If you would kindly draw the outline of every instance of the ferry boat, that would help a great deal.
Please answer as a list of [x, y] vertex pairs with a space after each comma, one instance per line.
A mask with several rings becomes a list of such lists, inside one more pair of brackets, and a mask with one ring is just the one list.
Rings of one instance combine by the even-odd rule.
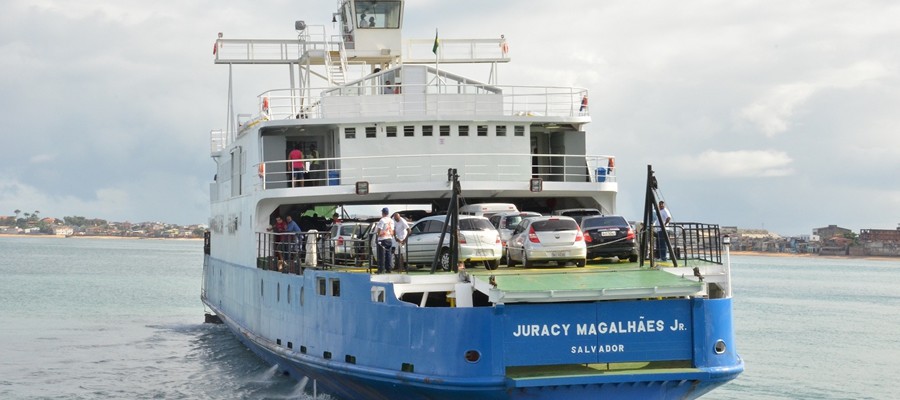
[[[457, 399], [463, 396], [486, 399], [695, 398], [737, 377], [743, 371], [733, 332], [731, 284], [727, 253], [715, 224], [677, 223], [671, 242], [678, 257], [665, 263], [652, 260], [646, 227], [639, 261], [550, 267], [469, 265], [465, 272], [425, 268], [390, 274], [374, 274], [367, 258], [347, 265], [334, 262], [332, 241], [319, 216], [339, 206], [395, 207], [402, 204], [429, 204], [434, 212], [454, 210], [461, 197], [467, 203], [508, 203], [547, 215], [559, 209], [594, 208], [605, 214], [616, 214], [617, 167], [613, 155], [587, 154], [584, 127], [591, 121], [587, 89], [566, 87], [509, 86], [498, 83], [498, 67], [512, 61], [504, 38], [402, 40], [404, 0], [342, 0], [332, 19], [339, 32], [329, 35], [324, 27], [295, 22], [296, 37], [285, 39], [237, 39], [218, 37], [213, 51], [216, 64], [228, 65], [228, 121], [224, 129], [211, 131], [211, 155], [218, 169], [210, 186], [211, 216], [204, 251], [202, 301], [250, 350], [282, 372], [302, 381], [314, 380], [317, 390], [342, 399]], [[260, 91], [254, 114], [234, 114], [234, 67], [241, 66], [287, 66], [287, 87]], [[290, 216], [301, 222], [300, 241], [271, 231], [276, 217]], [[656, 181], [648, 167], [647, 211], [642, 226], [649, 226]], [[488, 73], [482, 81], [449, 70], [473, 65]], [[305, 154], [302, 162], [288, 156], [295, 147]]]

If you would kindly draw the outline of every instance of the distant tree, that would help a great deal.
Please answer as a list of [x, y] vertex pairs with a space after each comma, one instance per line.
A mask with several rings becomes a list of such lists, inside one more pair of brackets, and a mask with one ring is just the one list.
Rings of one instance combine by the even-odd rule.
[[851, 231], [851, 232], [846, 233], [842, 236], [845, 238], [851, 240], [853, 245], [858, 245], [860, 244], [859, 237], [857, 234]]
[[70, 226], [77, 227], [82, 227], [86, 225], [88, 220], [84, 217], [80, 216], [65, 216], [64, 219], [65, 224]]
[[19, 218], [20, 213], [21, 215], [21, 211], [20, 209], [16, 209], [14, 212], [16, 217], [16, 222]]
[[36, 210], [32, 213], [32, 218], [36, 220], [40, 219], [39, 218], [39, 215], [40, 211]]

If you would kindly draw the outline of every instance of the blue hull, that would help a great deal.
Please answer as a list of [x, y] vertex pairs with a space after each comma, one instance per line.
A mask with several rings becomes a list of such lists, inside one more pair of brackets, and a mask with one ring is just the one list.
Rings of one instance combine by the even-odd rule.
[[[238, 279], [221, 278], [221, 287], [207, 273], [203, 301], [222, 319], [239, 340], [264, 360], [297, 379], [316, 380], [319, 391], [347, 399], [458, 399], [466, 395], [481, 399], [641, 398], [646, 399], [695, 398], [733, 379], [743, 371], [743, 363], [734, 350], [730, 299], [683, 299], [676, 301], [631, 301], [541, 305], [478, 307], [468, 309], [411, 307], [407, 304], [373, 304], [369, 299], [370, 276], [363, 274], [308, 270], [305, 275], [290, 275], [210, 261], [220, 276], [231, 276]], [[651, 337], [654, 341], [641, 341], [642, 334], [623, 332], [615, 337], [621, 346], [665, 360], [691, 360], [691, 367], [619, 373], [510, 377], [508, 367], [586, 362], [628, 362], [631, 352], [580, 354], [595, 346], [580, 346], [586, 337], [591, 343], [609, 341], [590, 336], [582, 324], [579, 337], [522, 337], [524, 316], [530, 321], [579, 319], [597, 306], [597, 314], [612, 315], [620, 310], [637, 309], [642, 318], [655, 319], [649, 306], [672, 311], [690, 326]], [[319, 280], [341, 279], [341, 297], [310, 295]], [[466, 350], [476, 348], [482, 352], [482, 358], [473, 364], [458, 360]], [[272, 286], [294, 298], [293, 303], [264, 288]], [[720, 354], [715, 354], [714, 343], [721, 339], [730, 345]], [[604, 321], [595, 326], [608, 330]], [[404, 371], [400, 365], [415, 365]], [[241, 299], [229, 304], [228, 298]], [[235, 287], [228, 282], [243, 282]], [[240, 304], [243, 309], [228, 309]]]

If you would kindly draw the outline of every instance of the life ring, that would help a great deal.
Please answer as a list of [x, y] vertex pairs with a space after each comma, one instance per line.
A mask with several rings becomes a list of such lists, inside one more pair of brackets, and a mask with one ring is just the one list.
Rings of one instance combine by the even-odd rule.
[[267, 97], [263, 97], [262, 102], [262, 109], [263, 113], [268, 114], [269, 110], [269, 98]]
[[258, 175], [261, 179], [262, 178], [265, 176], [265, 165], [264, 163], [260, 163], [258, 167]]

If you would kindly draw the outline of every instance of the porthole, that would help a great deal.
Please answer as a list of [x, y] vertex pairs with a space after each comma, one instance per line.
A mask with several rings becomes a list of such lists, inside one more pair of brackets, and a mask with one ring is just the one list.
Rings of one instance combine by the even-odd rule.
[[714, 346], [714, 350], [715, 354], [722, 354], [726, 352], [727, 347], [724, 341], [720, 339], [721, 340], [717, 340]]

